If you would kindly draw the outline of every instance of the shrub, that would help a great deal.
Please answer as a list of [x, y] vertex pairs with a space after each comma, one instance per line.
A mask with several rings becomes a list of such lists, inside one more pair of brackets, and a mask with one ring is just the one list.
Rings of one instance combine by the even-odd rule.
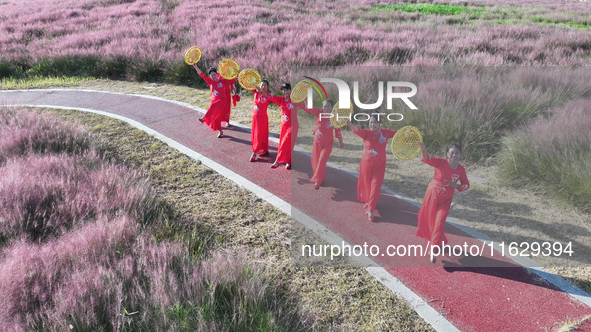
[[32, 153], [58, 153], [81, 154], [90, 149], [91, 145], [89, 135], [79, 128], [69, 125], [50, 117], [40, 115], [33, 111], [29, 111], [21, 109], [14, 110], [0, 109], [0, 165], [6, 160], [13, 156], [20, 156]]
[[87, 222], [102, 215], [114, 216], [121, 215], [130, 215], [145, 225], [164, 215], [165, 205], [152, 191], [146, 178], [141, 177], [138, 171], [130, 170], [124, 167], [107, 163], [93, 152], [79, 156], [71, 156], [63, 154], [39, 156], [33, 155], [27, 157], [10, 159], [0, 170], [0, 234], [8, 238], [26, 235], [30, 240], [43, 241], [50, 237], [63, 235], [74, 225]]
[[98, 60], [96, 56], [89, 55], [85, 56], [69, 55], [70, 56], [47, 57], [42, 59], [36, 63], [28, 70], [27, 74], [34, 76], [38, 75], [45, 76], [60, 76], [64, 75], [69, 76], [78, 76], [85, 77], [92, 76], [96, 71]]
[[147, 81], [151, 82], [160, 81], [164, 75], [164, 62], [161, 60], [146, 60], [142, 61], [134, 61], [131, 66], [130, 74], [132, 78], [137, 81]]
[[591, 125], [591, 99], [581, 99], [552, 110], [549, 117], [540, 117], [522, 129], [514, 132], [503, 140], [503, 151], [498, 155], [499, 171], [499, 177], [511, 184], [517, 186], [527, 185], [552, 194], [572, 203], [587, 212], [591, 211], [589, 204], [591, 200], [591, 133], [589, 129]]
[[15, 73], [13, 66], [8, 62], [6, 61], [0, 61], [0, 79], [5, 77], [9, 77], [14, 75]]

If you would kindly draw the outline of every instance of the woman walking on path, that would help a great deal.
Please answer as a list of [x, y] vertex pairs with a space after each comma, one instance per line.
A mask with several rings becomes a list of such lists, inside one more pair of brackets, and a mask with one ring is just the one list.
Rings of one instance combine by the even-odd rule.
[[275, 161], [270, 167], [274, 169], [280, 166], [280, 164], [285, 163], [288, 170], [291, 169], [291, 158], [293, 149], [297, 138], [298, 128], [299, 128], [297, 114], [297, 109], [298, 107], [303, 109], [303, 103], [294, 103], [290, 100], [291, 86], [289, 83], [284, 83], [281, 88], [284, 96], [273, 96], [270, 101], [276, 104], [281, 108], [281, 130], [277, 156]]
[[311, 159], [313, 175], [309, 182], [314, 182], [314, 189], [318, 189], [325, 179], [326, 167], [328, 160], [333, 148], [335, 136], [339, 141], [339, 145], [342, 149], [345, 146], [342, 139], [341, 130], [333, 127], [329, 117], [320, 117], [321, 113], [330, 114], [333, 107], [333, 101], [329, 99], [323, 100], [323, 109], [321, 110], [317, 108], [303, 108], [303, 110], [316, 116], [316, 126], [313, 134], [314, 136]]
[[385, 174], [386, 162], [386, 149], [388, 139], [393, 137], [397, 131], [388, 129], [381, 129], [379, 119], [373, 114], [369, 120], [369, 129], [362, 129], [348, 121], [348, 125], [353, 131], [357, 135], [363, 139], [364, 145], [363, 154], [360, 163], [358, 184], [357, 187], [357, 197], [359, 201], [364, 202], [364, 209], [367, 215], [369, 221], [374, 221], [374, 217], [373, 212], [376, 208]]
[[267, 80], [263, 79], [258, 87], [253, 91], [254, 95], [254, 98], [252, 110], [252, 128], [251, 132], [252, 152], [250, 159], [253, 163], [257, 158], [257, 156], [264, 156], [268, 154], [268, 143], [269, 131], [267, 110], [272, 97], [274, 96], [267, 92], [269, 83]]
[[209, 77], [203, 74], [196, 64], [193, 65], [197, 72], [205, 81], [209, 85], [211, 92], [210, 96], [211, 100], [211, 104], [208, 108], [206, 113], [199, 121], [208, 125], [214, 131], [219, 131], [217, 138], [220, 138], [223, 136], [222, 126], [221, 125], [222, 121], [230, 121], [227, 118], [228, 114], [227, 109], [230, 106], [231, 100], [229, 99], [231, 95], [230, 91], [233, 84], [238, 79], [228, 80], [224, 79], [218, 76], [217, 70], [211, 67], [208, 71]]
[[[463, 192], [469, 189], [470, 185], [464, 167], [459, 164], [461, 153], [461, 148], [460, 144], [456, 142], [452, 142], [446, 147], [447, 158], [432, 158], [426, 150], [424, 144], [420, 142], [422, 161], [435, 168], [434, 175], [428, 186], [421, 206], [418, 215], [418, 227], [416, 235], [424, 238], [430, 241], [430, 245], [438, 247], [441, 253], [441, 245], [447, 241], [444, 232], [445, 221], [450, 210], [451, 204], [455, 191]], [[435, 262], [435, 256], [431, 254], [431, 261]]]

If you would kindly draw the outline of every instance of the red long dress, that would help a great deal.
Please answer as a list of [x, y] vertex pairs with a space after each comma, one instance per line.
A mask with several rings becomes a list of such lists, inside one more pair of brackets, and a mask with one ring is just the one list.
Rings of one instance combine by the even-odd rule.
[[380, 129], [378, 133], [374, 134], [370, 129], [360, 129], [353, 132], [364, 140], [364, 149], [360, 164], [358, 184], [357, 188], [358, 200], [365, 203], [364, 208], [366, 212], [373, 212], [377, 205], [385, 173], [386, 163], [386, 153], [387, 141], [395, 135], [396, 131], [388, 129]]
[[469, 182], [464, 167], [459, 164], [455, 170], [451, 168], [447, 160], [443, 158], [431, 158], [429, 155], [428, 159], [421, 160], [435, 168], [434, 175], [428, 186], [421, 206], [418, 215], [418, 229], [416, 235], [429, 240], [431, 245], [441, 245], [443, 241], [447, 242], [444, 232], [445, 221], [449, 212], [455, 190], [455, 188], [445, 184], [444, 180], [455, 181], [459, 179], [461, 184], [458, 188], [459, 193], [470, 188]]
[[225, 117], [228, 115], [227, 110], [231, 103], [230, 94], [230, 87], [236, 80], [228, 80], [221, 78], [217, 81], [215, 81], [201, 72], [200, 75], [210, 87], [211, 92], [210, 96], [211, 100], [211, 104], [208, 108], [206, 113], [203, 118], [203, 123], [208, 124], [213, 131], [222, 130], [221, 123], [223, 121], [230, 121]]
[[278, 151], [275, 163], [284, 163], [291, 164], [291, 155], [296, 142], [299, 125], [298, 126], [297, 109], [298, 106], [291, 101], [288, 96], [273, 96], [271, 99], [272, 102], [280, 106], [282, 115], [281, 118], [281, 126], [280, 141], [278, 147]]
[[[233, 101], [232, 100], [232, 93], [235, 89], [234, 82], [238, 79], [233, 79], [235, 80], [226, 80], [232, 82], [229, 86], [229, 90], [228, 88], [226, 92], [226, 97], [228, 101], [227, 106], [224, 110], [224, 114], [223, 117], [222, 122], [225, 122], [229, 124], [231, 113], [231, 109]], [[220, 77], [220, 80], [224, 80], [226, 79], [224, 79]]]
[[[325, 112], [317, 108], [308, 109], [304, 108], [305, 111], [314, 114], [316, 117], [316, 126], [313, 134], [314, 136], [311, 160], [313, 175], [309, 182], [322, 184], [325, 179], [326, 165], [333, 148], [334, 142], [334, 138], [342, 138], [341, 130], [333, 127], [329, 118], [320, 118], [320, 114]], [[333, 136], [333, 130], [334, 132], [334, 137]]]
[[254, 154], [263, 155], [268, 153], [268, 139], [269, 135], [268, 116], [267, 112], [268, 106], [271, 101], [272, 95], [266, 96], [254, 90], [254, 99], [252, 111], [252, 129], [251, 134], [252, 150]]

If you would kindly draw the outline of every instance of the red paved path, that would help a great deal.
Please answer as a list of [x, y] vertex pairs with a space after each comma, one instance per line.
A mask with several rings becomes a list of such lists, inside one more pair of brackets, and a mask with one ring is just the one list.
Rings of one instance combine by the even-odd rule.
[[[282, 167], [273, 171], [269, 166], [275, 155], [276, 146], [272, 144], [270, 156], [262, 161], [251, 163], [247, 161], [250, 154], [250, 133], [237, 128], [224, 131], [227, 138], [218, 139], [210, 129], [198, 122], [199, 113], [186, 107], [160, 100], [143, 98], [139, 96], [63, 90], [50, 92], [46, 91], [12, 92], [0, 94], [0, 104], [51, 105], [99, 110], [128, 117], [145, 125], [219, 163], [288, 202], [333, 231], [351, 244], [377, 244], [384, 250], [390, 244], [426, 244], [415, 236], [417, 208], [386, 193], [382, 193], [377, 209], [378, 213], [375, 223], [366, 222], [361, 203], [356, 202], [356, 176], [328, 167], [326, 183], [315, 192], [308, 180], [311, 172], [309, 157], [299, 153], [294, 153], [294, 170], [288, 171]], [[444, 258], [431, 265], [425, 257], [399, 259], [378, 256], [372, 258], [445, 317], [461, 331], [541, 331], [557, 329], [559, 322], [576, 320], [591, 314], [591, 308], [524, 268], [505, 261], [504, 265], [513, 267], [484, 267], [502, 263], [496, 257], [477, 260], [473, 258], [450, 259]], [[445, 230], [451, 243], [482, 244], [457, 228], [448, 225]]]

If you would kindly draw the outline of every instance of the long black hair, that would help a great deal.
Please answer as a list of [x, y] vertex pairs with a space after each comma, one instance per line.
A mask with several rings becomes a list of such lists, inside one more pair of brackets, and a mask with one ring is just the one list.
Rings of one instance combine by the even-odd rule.
[[462, 149], [461, 145], [460, 143], [456, 141], [451, 141], [446, 147], [445, 153], [447, 154], [452, 147], [456, 147], [459, 151], [461, 155]]

